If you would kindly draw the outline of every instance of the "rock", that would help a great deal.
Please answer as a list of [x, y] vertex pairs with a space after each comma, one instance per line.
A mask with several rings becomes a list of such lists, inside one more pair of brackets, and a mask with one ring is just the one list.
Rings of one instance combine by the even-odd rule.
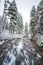
[[3, 65], [3, 59], [4, 58], [0, 57], [0, 65]]
[[24, 60], [23, 56], [21, 56], [21, 54], [20, 54], [16, 56], [16, 65], [20, 65], [22, 63], [20, 62]]

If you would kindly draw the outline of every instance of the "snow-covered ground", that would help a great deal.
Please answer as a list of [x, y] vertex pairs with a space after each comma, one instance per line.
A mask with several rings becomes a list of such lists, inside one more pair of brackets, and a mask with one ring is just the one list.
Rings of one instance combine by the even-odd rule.
[[0, 45], [2, 45], [4, 42], [5, 41], [0, 41]]
[[21, 34], [15, 34], [9, 33], [9, 30], [5, 30], [0, 34], [0, 38], [3, 39], [7, 39], [18, 38], [22, 38], [24, 36]]

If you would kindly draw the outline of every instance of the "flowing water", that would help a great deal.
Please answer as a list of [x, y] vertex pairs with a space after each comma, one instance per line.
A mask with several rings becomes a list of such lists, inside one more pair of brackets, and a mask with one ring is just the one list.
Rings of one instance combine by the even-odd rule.
[[[3, 62], [3, 65], [31, 65], [31, 61], [28, 51], [25, 50], [24, 47], [23, 41], [21, 41], [16, 44], [14, 43], [16, 42], [12, 41], [12, 45], [6, 50], [8, 51], [6, 57]], [[33, 62], [32, 65], [34, 65]]]

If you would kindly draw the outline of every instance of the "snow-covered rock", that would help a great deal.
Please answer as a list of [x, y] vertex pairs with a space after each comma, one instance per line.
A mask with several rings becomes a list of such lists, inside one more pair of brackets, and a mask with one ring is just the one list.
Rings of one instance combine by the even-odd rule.
[[0, 45], [2, 45], [4, 42], [5, 41], [0, 41]]

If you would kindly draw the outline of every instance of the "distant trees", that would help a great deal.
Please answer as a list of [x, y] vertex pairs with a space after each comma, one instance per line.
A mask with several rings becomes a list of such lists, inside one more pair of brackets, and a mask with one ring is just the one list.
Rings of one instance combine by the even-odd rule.
[[25, 26], [25, 32], [27, 38], [28, 36], [28, 23], [26, 21]]
[[0, 25], [1, 23], [1, 15], [0, 17]]
[[17, 16], [18, 20], [17, 18], [17, 27], [18, 33], [22, 33], [23, 31], [23, 20], [21, 14], [18, 13]]

